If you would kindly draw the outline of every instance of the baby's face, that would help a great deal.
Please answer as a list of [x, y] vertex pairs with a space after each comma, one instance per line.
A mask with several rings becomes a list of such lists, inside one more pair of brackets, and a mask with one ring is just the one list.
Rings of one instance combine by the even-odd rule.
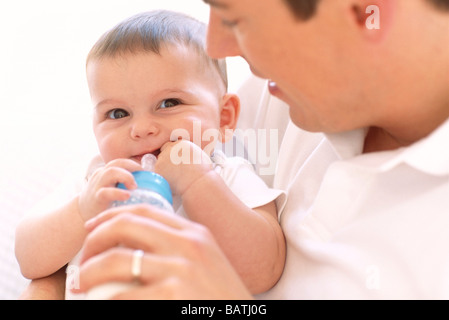
[[183, 47], [170, 46], [162, 49], [160, 55], [146, 52], [128, 54], [112, 58], [104, 58], [89, 62], [87, 69], [87, 77], [94, 108], [93, 128], [101, 155], [105, 163], [118, 158], [127, 158], [139, 162], [142, 156], [147, 153], [158, 154], [162, 145], [181, 136], [205, 147], [211, 141], [201, 141], [202, 132], [209, 129], [220, 129], [220, 97], [216, 79], [207, 75], [199, 64], [196, 53]]

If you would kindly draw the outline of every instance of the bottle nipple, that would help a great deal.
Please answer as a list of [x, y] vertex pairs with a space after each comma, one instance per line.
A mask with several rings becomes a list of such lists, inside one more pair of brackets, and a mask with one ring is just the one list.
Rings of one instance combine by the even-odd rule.
[[154, 171], [154, 167], [157, 160], [156, 156], [150, 153], [144, 155], [141, 160], [141, 164], [142, 168], [146, 171]]

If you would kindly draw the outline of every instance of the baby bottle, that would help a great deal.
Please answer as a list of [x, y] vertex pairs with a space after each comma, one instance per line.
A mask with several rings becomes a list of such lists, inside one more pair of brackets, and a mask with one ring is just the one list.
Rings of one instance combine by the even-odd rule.
[[[173, 204], [171, 189], [167, 181], [161, 176], [153, 172], [155, 163], [157, 159], [153, 154], [147, 154], [142, 157], [141, 164], [144, 170], [145, 171], [137, 171], [132, 173], [136, 182], [138, 187], [131, 191], [131, 195], [129, 199], [124, 201], [115, 201], [112, 205], [113, 207], [125, 205], [144, 203], [150, 204], [159, 207], [168, 211], [173, 212], [172, 204]], [[125, 185], [120, 183], [116, 186], [122, 189], [126, 189]]]
[[[138, 187], [131, 191], [131, 195], [129, 199], [125, 201], [115, 201], [112, 205], [113, 207], [143, 203], [151, 204], [172, 213], [174, 212], [172, 205], [172, 195], [170, 187], [167, 181], [161, 176], [153, 172], [152, 172], [156, 158], [153, 154], [146, 154], [141, 160], [144, 171], [139, 171], [133, 172], [133, 175]], [[86, 299], [91, 300], [101, 300], [108, 299], [116, 294], [117, 294], [130, 288], [130, 286], [138, 286], [137, 282], [132, 283], [118, 282], [112, 282], [92, 288], [86, 295]], [[126, 187], [122, 184], [117, 184], [118, 188], [126, 189]]]

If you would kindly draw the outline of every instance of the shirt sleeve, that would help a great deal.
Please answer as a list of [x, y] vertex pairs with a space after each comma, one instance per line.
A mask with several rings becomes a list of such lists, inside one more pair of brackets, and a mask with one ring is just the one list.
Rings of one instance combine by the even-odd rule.
[[270, 188], [264, 182], [256, 173], [251, 163], [242, 158], [236, 157], [226, 158], [221, 164], [216, 166], [216, 170], [234, 194], [238, 196], [241, 201], [250, 208], [256, 208], [275, 201], [279, 212], [284, 205], [286, 200], [286, 193], [281, 190]]

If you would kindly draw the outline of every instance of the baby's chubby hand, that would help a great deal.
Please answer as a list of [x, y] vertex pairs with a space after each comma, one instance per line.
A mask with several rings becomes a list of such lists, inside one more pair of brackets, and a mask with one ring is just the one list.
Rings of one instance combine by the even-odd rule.
[[79, 211], [81, 216], [84, 221], [91, 219], [99, 213], [109, 208], [113, 201], [126, 201], [130, 196], [129, 191], [117, 188], [116, 187], [117, 183], [122, 183], [130, 190], [137, 188], [132, 172], [142, 170], [142, 167], [137, 163], [129, 159], [117, 159], [111, 161], [104, 166], [98, 169], [90, 176], [86, 185], [80, 194], [78, 199]]
[[182, 196], [187, 189], [197, 180], [209, 172], [213, 170], [213, 164], [210, 158], [199, 146], [188, 140], [180, 140], [166, 143], [160, 148], [161, 152], [158, 156], [154, 171], [164, 177], [169, 183], [173, 193]]

